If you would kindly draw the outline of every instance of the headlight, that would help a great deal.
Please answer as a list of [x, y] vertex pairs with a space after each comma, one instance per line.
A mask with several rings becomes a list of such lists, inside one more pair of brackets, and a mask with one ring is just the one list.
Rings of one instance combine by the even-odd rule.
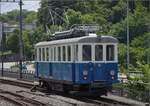
[[84, 70], [83, 73], [84, 76], [87, 76], [88, 75], [88, 71], [86, 70]]
[[110, 73], [110, 75], [114, 76], [115, 74], [114, 70], [111, 70]]

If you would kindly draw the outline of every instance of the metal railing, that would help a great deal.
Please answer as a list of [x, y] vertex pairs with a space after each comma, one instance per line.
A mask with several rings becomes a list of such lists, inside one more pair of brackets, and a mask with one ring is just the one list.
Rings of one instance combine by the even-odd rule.
[[119, 86], [114, 86], [112, 92], [115, 96], [116, 95], [124, 97], [130, 98], [134, 100], [143, 101], [141, 102], [146, 102], [150, 103], [150, 87], [149, 89], [147, 88], [141, 87], [143, 86], [139, 87], [142, 89], [138, 89], [134, 87], [131, 87], [132, 85], [130, 87], [126, 84], [120, 83]]
[[[6, 68], [3, 70], [3, 77], [7, 77], [19, 79], [19, 70], [15, 70]], [[34, 71], [28, 70], [22, 70], [22, 79], [25, 80], [34, 81]], [[2, 72], [1, 68], [0, 71], [1, 72]], [[2, 74], [1, 73], [1, 75], [2, 75]]]

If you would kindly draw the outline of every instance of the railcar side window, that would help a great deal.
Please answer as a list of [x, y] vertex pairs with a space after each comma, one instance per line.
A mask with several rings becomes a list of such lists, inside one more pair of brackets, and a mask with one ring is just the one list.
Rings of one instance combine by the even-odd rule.
[[92, 53], [91, 48], [92, 50], [91, 45], [83, 45], [82, 50], [82, 60], [85, 61], [91, 61], [92, 59]]
[[46, 48], [46, 61], [49, 61], [49, 48]]
[[78, 61], [78, 45], [75, 45], [75, 49], [74, 53], [75, 57], [75, 61]]
[[114, 45], [107, 45], [106, 50], [106, 60], [109, 61], [114, 61]]
[[35, 58], [36, 62], [38, 59], [37, 55], [38, 53], [38, 49], [36, 47], [35, 52]]
[[61, 61], [61, 47], [58, 47], [58, 55], [57, 58], [58, 56], [58, 61]]
[[45, 48], [42, 48], [42, 58], [44, 62], [45, 60]]
[[54, 47], [54, 55], [53, 53], [54, 57], [54, 61], [56, 61], [56, 47]]
[[64, 45], [62, 48], [63, 58], [62, 56], [64, 62], [65, 60], [66, 62], [66, 49]]
[[54, 56], [53, 58], [54, 54], [54, 48], [52, 46], [51, 51], [51, 61], [54, 61]]
[[41, 61], [41, 48], [39, 48], [39, 61]]
[[95, 61], [102, 61], [103, 59], [103, 46], [101, 45], [95, 45]]
[[71, 46], [67, 46], [68, 50], [67, 48], [68, 58], [67, 57], [68, 61], [71, 61]]
[[49, 61], [51, 61], [51, 48], [48, 48], [49, 56]]

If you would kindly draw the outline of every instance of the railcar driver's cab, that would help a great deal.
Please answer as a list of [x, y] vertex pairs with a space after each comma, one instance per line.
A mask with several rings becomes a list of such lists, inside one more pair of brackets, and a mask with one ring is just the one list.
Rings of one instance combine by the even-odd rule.
[[118, 67], [117, 69], [118, 58], [117, 53], [118, 55], [117, 47], [117, 43], [79, 43], [76, 47], [75, 53], [76, 59], [75, 57], [76, 61], [74, 62], [82, 64], [82, 70], [80, 70], [83, 74], [83, 82], [90, 81], [111, 81], [111, 82], [116, 80], [117, 79], [117, 75]]
[[102, 43], [104, 44], [100, 44], [96, 43], [98, 44], [90, 43], [92, 44], [88, 43], [82, 43], [84, 44], [80, 44], [76, 45], [75, 50], [76, 54], [75, 52], [75, 61], [81, 63], [91, 63], [89, 62], [96, 63], [114, 63], [118, 62], [117, 51], [117, 44], [112, 43], [106, 44]]

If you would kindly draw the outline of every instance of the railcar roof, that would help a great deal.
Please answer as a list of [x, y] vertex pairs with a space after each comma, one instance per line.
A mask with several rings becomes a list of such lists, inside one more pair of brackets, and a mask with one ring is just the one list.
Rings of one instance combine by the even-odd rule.
[[80, 43], [118, 43], [118, 40], [115, 38], [111, 36], [98, 36], [95, 34], [90, 34], [92, 35], [81, 37], [75, 38], [63, 39], [59, 40], [47, 41], [40, 42], [35, 45], [35, 47], [42, 46], [54, 45], [65, 44]]

